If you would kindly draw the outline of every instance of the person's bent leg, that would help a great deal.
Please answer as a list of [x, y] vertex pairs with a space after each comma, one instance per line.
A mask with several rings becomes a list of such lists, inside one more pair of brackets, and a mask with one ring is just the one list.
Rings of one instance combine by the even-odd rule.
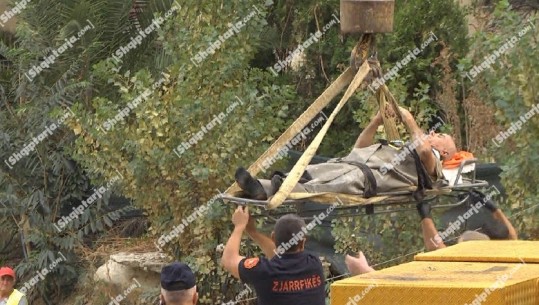
[[258, 180], [251, 176], [251, 175], [245, 168], [241, 167], [237, 169], [235, 175], [235, 179], [240, 187], [250, 198], [260, 200], [267, 200], [268, 195], [265, 191], [263, 186]]
[[[268, 197], [272, 196], [277, 192], [279, 188], [276, 188], [276, 186], [274, 182], [272, 185], [272, 181], [267, 179], [258, 179]], [[308, 192], [303, 185], [303, 184], [299, 183], [293, 188], [292, 193], [301, 193]]]

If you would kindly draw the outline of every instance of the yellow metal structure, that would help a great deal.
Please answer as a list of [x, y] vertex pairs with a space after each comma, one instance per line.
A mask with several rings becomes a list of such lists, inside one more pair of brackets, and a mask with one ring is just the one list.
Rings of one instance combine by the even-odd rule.
[[446, 262], [416, 261], [338, 281], [332, 284], [330, 299], [332, 305], [447, 305], [539, 305], [539, 264], [503, 263]]
[[470, 241], [457, 244], [453, 246], [426, 253], [422, 253], [415, 256], [415, 261], [443, 261], [476, 262], [494, 262], [517, 263], [523, 261], [526, 263], [539, 263], [539, 242], [535, 241], [508, 241], [502, 240], [496, 241], [493, 240], [489, 241]]

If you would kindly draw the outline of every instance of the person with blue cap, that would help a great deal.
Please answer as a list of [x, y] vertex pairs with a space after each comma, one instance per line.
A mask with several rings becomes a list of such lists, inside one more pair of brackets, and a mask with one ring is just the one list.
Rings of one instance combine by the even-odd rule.
[[198, 293], [196, 288], [195, 277], [189, 266], [180, 262], [175, 262], [171, 264], [163, 267], [161, 273], [161, 286], [160, 305], [196, 305], [198, 298]]

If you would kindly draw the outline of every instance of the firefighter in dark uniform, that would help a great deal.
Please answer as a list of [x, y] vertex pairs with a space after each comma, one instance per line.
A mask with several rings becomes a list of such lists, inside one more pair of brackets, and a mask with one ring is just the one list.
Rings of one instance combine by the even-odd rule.
[[[271, 238], [257, 231], [253, 220], [249, 218], [248, 208], [238, 207], [232, 218], [235, 227], [224, 249], [221, 263], [223, 267], [235, 277], [240, 279], [244, 282], [253, 286], [256, 292], [259, 305], [325, 305], [325, 281], [322, 264], [316, 255], [304, 251], [306, 226], [305, 222], [296, 215], [290, 214], [282, 216], [276, 223]], [[266, 256], [247, 258], [239, 255], [240, 243], [244, 230], [260, 246]], [[276, 243], [283, 251], [277, 251]]]

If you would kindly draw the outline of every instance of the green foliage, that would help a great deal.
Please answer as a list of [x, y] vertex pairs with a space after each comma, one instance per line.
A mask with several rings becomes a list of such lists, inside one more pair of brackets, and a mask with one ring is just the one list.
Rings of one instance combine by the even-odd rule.
[[[510, 39], [514, 36], [519, 40], [516, 44], [497, 58], [492, 66], [479, 74], [469, 86], [471, 90], [475, 90], [481, 94], [485, 101], [496, 107], [496, 117], [505, 132], [535, 105], [539, 104], [539, 77], [536, 72], [539, 67], [539, 61], [537, 56], [530, 55], [538, 53], [539, 29], [537, 17], [523, 18], [519, 13], [512, 11], [507, 0], [498, 1], [494, 14], [495, 18], [491, 23], [491, 27], [496, 30], [488, 32], [478, 32], [473, 39], [472, 49], [476, 51], [468, 58], [462, 61], [460, 67], [463, 72], [470, 71], [474, 65], [479, 66], [485, 60], [485, 56], [490, 56]], [[522, 127], [500, 143], [499, 139], [492, 139], [491, 151], [502, 166], [503, 171], [502, 176], [504, 186], [508, 195], [508, 205], [504, 210], [510, 209], [519, 234], [524, 238], [538, 238], [539, 228], [534, 220], [539, 214], [539, 209], [537, 205], [539, 194], [536, 187], [539, 182], [539, 178], [535, 166], [539, 160], [539, 144], [536, 140], [539, 133], [539, 121], [535, 115], [521, 125]], [[518, 35], [523, 29], [522, 36]]]
[[[69, 147], [73, 145], [74, 135], [63, 123], [47, 137], [39, 139], [35, 149], [14, 165], [8, 162], [11, 155], [18, 152], [65, 114], [74, 100], [86, 102], [90, 100], [95, 88], [91, 86], [90, 66], [108, 56], [115, 46], [123, 42], [129, 32], [129, 26], [123, 28], [120, 24], [128, 15], [129, 10], [124, 1], [42, 1], [29, 3], [18, 18], [16, 40], [1, 45], [2, 56], [6, 58], [6, 69], [0, 82], [0, 146], [0, 158], [4, 161], [0, 170], [0, 213], [2, 217], [2, 232], [16, 237], [9, 246], [23, 254], [24, 260], [14, 264], [22, 284], [47, 266], [62, 253], [68, 260], [63, 262], [30, 292], [30, 300], [42, 299], [49, 303], [76, 282], [78, 262], [73, 250], [84, 242], [83, 238], [103, 231], [113, 223], [106, 213], [109, 195], [97, 200], [76, 219], [70, 222], [62, 232], [58, 232], [54, 224], [63, 216], [70, 214], [85, 199], [94, 193], [92, 185], [100, 186], [106, 177], [95, 175], [96, 180], [92, 183], [84, 170], [75, 163], [69, 153]], [[65, 39], [70, 37], [91, 23], [95, 27], [82, 35], [80, 39], [54, 59], [52, 64], [32, 79], [26, 76], [30, 68], [38, 65], [65, 43]], [[71, 117], [67, 121], [78, 119]]]
[[357, 253], [362, 250], [369, 262], [376, 269], [380, 269], [410, 261], [413, 257], [413, 255], [423, 250], [423, 242], [419, 229], [420, 228], [417, 214], [415, 210], [408, 212], [404, 212], [375, 215], [368, 215], [340, 218], [337, 220], [333, 221], [333, 228], [332, 232], [336, 239], [335, 251], [344, 255], [350, 253]]
[[[439, 82], [442, 71], [432, 64], [445, 44], [452, 52], [450, 62], [456, 65], [456, 59], [467, 53], [466, 29], [463, 11], [456, 2], [440, 0], [426, 2], [421, 0], [403, 1], [396, 1], [395, 8], [393, 33], [377, 34], [377, 56], [385, 73], [406, 57], [408, 52], [421, 47], [422, 43], [428, 41], [431, 32], [439, 39], [428, 44], [415, 59], [401, 68], [397, 78], [388, 82], [391, 91], [398, 97], [401, 104], [421, 111], [420, 116], [432, 114], [439, 110], [431, 100], [440, 86]], [[357, 34], [347, 36], [343, 43], [336, 26], [328, 31], [317, 44], [308, 48], [303, 66], [297, 72], [289, 68], [286, 73], [291, 82], [296, 82], [300, 105], [310, 104], [344, 69], [348, 63], [350, 52], [359, 38]], [[268, 38], [277, 47], [273, 56], [267, 50], [263, 53], [265, 58], [283, 59], [310, 35], [332, 20], [332, 14], [338, 14], [339, 0], [309, 2], [308, 1], [277, 3], [270, 17], [270, 28]], [[341, 112], [333, 124], [319, 150], [319, 154], [330, 156], [347, 153], [361, 130], [353, 127], [358, 123], [365, 124], [377, 109], [374, 98], [366, 98], [373, 95], [367, 91], [359, 91]], [[421, 105], [412, 103], [418, 90], [423, 92]], [[295, 118], [304, 110], [306, 106], [300, 106], [290, 115]], [[276, 60], [265, 64], [264, 68], [273, 64]], [[425, 117], [424, 122], [428, 122], [431, 118]], [[423, 88], [430, 88], [426, 93]]]
[[[468, 50], [466, 37], [467, 33], [463, 9], [454, 1], [435, 0], [431, 1], [411, 0], [413, 1], [397, 0], [395, 4], [394, 32], [382, 36], [379, 40], [379, 51], [381, 55], [380, 60], [383, 64], [384, 71], [394, 66], [396, 62], [401, 61], [413, 48], [420, 48], [421, 54], [398, 73], [406, 80], [408, 96], [411, 96], [420, 83], [428, 83], [433, 90], [438, 89], [441, 71], [431, 65], [439, 55], [444, 43], [453, 51], [453, 64], [455, 59], [464, 56]], [[432, 32], [438, 39], [430, 43], [421, 51], [422, 44], [428, 42]]]
[[[94, 98], [89, 106], [80, 102], [73, 108], [80, 120], [70, 125], [76, 133], [80, 133], [72, 153], [86, 168], [99, 169], [95, 174], [113, 177], [116, 167], [124, 176], [122, 193], [136, 201], [137, 206], [144, 208], [152, 222], [151, 232], [156, 234], [156, 239], [162, 234], [167, 234], [198, 207], [207, 203], [211, 198], [231, 184], [234, 171], [238, 166], [250, 164], [262, 151], [263, 145], [281, 132], [285, 122], [282, 117], [274, 115], [287, 107], [294, 95], [289, 86], [273, 85], [274, 76], [268, 72], [248, 66], [256, 51], [265, 26], [264, 7], [252, 1], [247, 3], [207, 4], [202, 7], [186, 3], [171, 20], [162, 26], [159, 35], [165, 57], [172, 58], [171, 63], [162, 73], [151, 73], [150, 69], [141, 69], [134, 73], [115, 74], [108, 63], [102, 62], [95, 66], [94, 76], [97, 83], [109, 83], [117, 92], [118, 99], [113, 100], [105, 95]], [[208, 212], [191, 223], [181, 236], [166, 245], [178, 258], [190, 264], [197, 273], [201, 291], [201, 304], [223, 301], [223, 297], [233, 299], [233, 292], [228, 288], [225, 273], [218, 265], [217, 246], [225, 241], [228, 232], [230, 209], [218, 202], [211, 205]], [[194, 58], [230, 29], [230, 25], [254, 12], [254, 3], [260, 11], [251, 16], [239, 32], [227, 39], [211, 54], [195, 65]], [[103, 125], [148, 88], [150, 93], [125, 119], [121, 119], [109, 130]], [[215, 294], [214, 290], [223, 290], [223, 296]], [[191, 142], [191, 147], [187, 148], [180, 145]], [[151, 88], [156, 83], [160, 83], [156, 89]], [[195, 144], [192, 139], [199, 136]]]
[[[268, 69], [338, 15], [339, 1], [268, 1], [218, 2], [181, 1], [180, 8], [118, 63], [109, 59], [113, 53], [173, 5], [178, 1], [148, 1], [144, 11], [130, 16], [131, 2], [74, 0], [32, 2], [20, 15], [16, 39], [0, 46], [0, 53], [10, 62], [0, 76], [0, 159], [8, 159], [70, 108], [76, 115], [12, 168], [0, 167], [1, 231], [24, 236], [23, 250], [27, 256], [18, 266], [18, 273], [28, 278], [49, 264], [60, 251], [69, 259], [37, 287], [41, 295], [53, 296], [66, 284], [75, 282], [77, 260], [73, 250], [89, 237], [94, 238], [131, 207], [108, 213], [108, 195], [99, 200], [59, 234], [52, 224], [93, 193], [92, 186], [104, 185], [120, 173], [123, 179], [112, 189], [134, 201], [137, 207], [144, 209], [151, 223], [150, 234], [156, 238], [169, 232], [197, 209], [231, 184], [235, 168], [251, 164], [290, 124], [348, 65], [349, 53], [359, 37], [348, 37], [341, 41], [336, 24], [319, 41], [306, 50], [304, 64], [297, 69], [286, 69], [275, 77]], [[432, 65], [445, 45], [452, 51], [448, 61], [453, 65], [469, 51], [463, 12], [454, 1], [396, 0], [394, 33], [378, 35], [378, 56], [385, 72], [426, 40], [431, 31], [439, 40], [428, 45], [417, 58], [406, 65], [388, 85], [400, 104], [410, 108], [424, 129], [433, 125], [433, 118], [438, 111], [431, 98], [440, 90], [443, 69]], [[218, 266], [221, 253], [215, 250], [228, 238], [232, 208], [216, 201], [178, 237], [167, 244], [165, 249], [177, 258], [190, 264], [198, 274], [201, 305], [232, 300], [243, 287]], [[343, 218], [333, 223], [333, 233], [337, 241], [335, 250], [340, 253], [362, 250], [377, 268], [410, 260], [410, 254], [422, 250], [417, 214], [412, 212]], [[499, 67], [483, 72], [470, 90], [478, 90], [487, 102], [497, 106], [499, 121], [507, 127], [539, 100], [536, 57], [538, 34], [536, 29], [522, 38], [517, 47], [499, 60]], [[493, 151], [504, 166], [504, 177], [518, 226], [523, 237], [537, 236], [538, 227], [529, 221], [539, 212], [533, 207], [539, 196], [535, 188], [539, 179], [533, 169], [538, 159], [536, 137], [539, 127], [535, 116], [521, 130]], [[363, 126], [378, 109], [371, 92], [364, 90], [356, 94], [334, 123], [318, 153], [334, 157], [347, 153]], [[500, 1], [493, 25], [497, 32], [478, 32], [472, 42], [470, 58], [461, 61], [459, 67], [464, 72], [495, 49], [525, 23], [509, 9], [506, 1]], [[95, 27], [31, 82], [23, 74], [87, 24], [89, 19]], [[245, 24], [200, 61], [195, 59], [239, 20], [249, 16]], [[127, 107], [129, 113], [108, 129], [104, 124]], [[242, 246], [242, 254], [257, 255], [260, 251], [247, 241]], [[148, 96], [133, 108], [133, 101], [146, 91]], [[198, 142], [183, 150], [181, 144], [192, 142]], [[18, 238], [7, 242], [17, 249]], [[220, 121], [202, 130], [217, 117]]]

